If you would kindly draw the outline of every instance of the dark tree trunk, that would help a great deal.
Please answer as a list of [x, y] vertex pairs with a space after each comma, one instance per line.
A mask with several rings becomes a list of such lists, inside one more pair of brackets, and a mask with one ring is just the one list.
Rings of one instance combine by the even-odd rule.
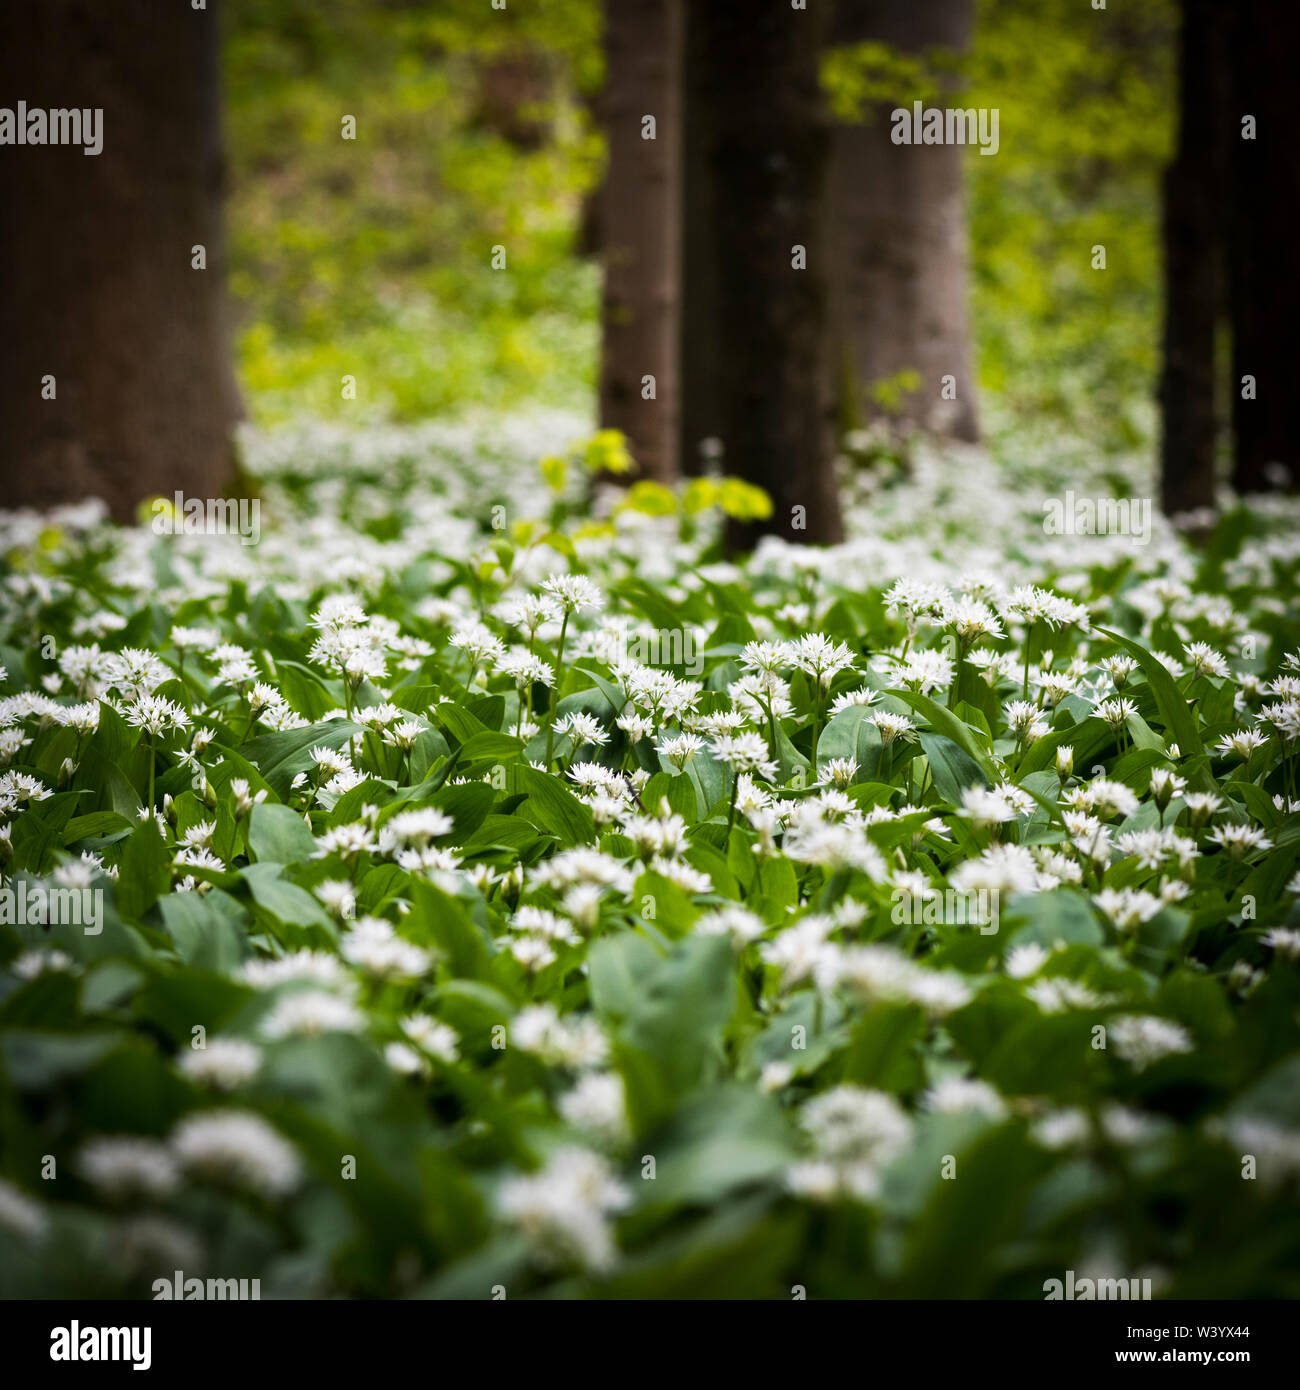
[[[0, 153], [0, 319], [0, 455], [4, 462], [4, 504], [42, 506], [98, 495], [122, 518], [150, 494], [214, 495], [231, 479], [231, 429], [239, 411], [224, 317], [216, 0], [203, 11], [165, 0], [109, 6], [88, 0], [42, 0], [8, 7], [0, 22], [0, 94], [12, 108], [21, 96], [31, 108], [102, 108], [102, 152], [93, 157], [70, 145], [6, 146]], [[192, 247], [206, 247], [207, 269], [192, 269]], [[54, 399], [42, 399], [44, 379], [53, 378]]]
[[542, 147], [548, 136], [549, 120], [546, 110], [550, 89], [549, 75], [544, 55], [535, 49], [521, 48], [500, 53], [481, 63], [477, 75], [478, 84], [476, 118], [480, 124], [520, 150], [535, 151]]
[[[898, 416], [937, 434], [973, 441], [979, 437], [968, 308], [968, 260], [963, 177], [964, 148], [956, 145], [904, 145], [891, 142], [890, 104], [869, 107], [860, 123], [835, 125], [832, 136], [831, 197], [834, 369], [842, 425], [870, 416], [870, 391], [873, 384], [911, 370], [920, 376], [920, 388], [905, 397]], [[839, 0], [833, 36], [837, 45], [877, 41], [909, 55], [939, 49], [962, 53], [969, 49], [974, 23], [974, 0]], [[945, 377], [954, 378], [955, 399], [944, 399]]]
[[[608, 137], [609, 166], [602, 195], [600, 218], [605, 270], [600, 410], [602, 427], [624, 431], [641, 476], [667, 482], [677, 477], [677, 357], [680, 244], [680, 99], [682, 20], [680, 0], [609, 0], [606, 6], [606, 86], [601, 105]], [[655, 119], [654, 139], [645, 138], [647, 116]]]
[[827, 385], [827, 246], [825, 225], [827, 133], [818, 76], [824, 33], [821, 5], [795, 11], [786, 3], [755, 3], [751, 0], [696, 0], [700, 7], [701, 52], [706, 78], [699, 86], [708, 99], [709, 168], [714, 192], [711, 265], [717, 288], [716, 338], [718, 421], [726, 470], [766, 489], [775, 509], [767, 521], [731, 528], [732, 544], [749, 545], [765, 532], [815, 544], [840, 540], [842, 529], [833, 466], [830, 400]]
[[712, 156], [714, 134], [709, 126], [711, 100], [708, 86], [710, 75], [705, 48], [708, 38], [702, 0], [687, 0], [683, 69], [683, 189], [682, 280], [680, 327], [680, 412], [679, 455], [682, 471], [691, 475], [707, 472], [708, 462], [703, 451], [707, 442], [719, 438], [717, 310], [713, 249], [714, 198]]
[[1176, 153], [1164, 181], [1165, 320], [1163, 373], [1160, 390], [1162, 416], [1161, 489], [1163, 510], [1169, 515], [1214, 507], [1216, 439], [1216, 335], [1224, 300], [1226, 212], [1222, 205], [1226, 162], [1226, 123], [1229, 117], [1223, 61], [1225, 33], [1217, 0], [1183, 0], [1179, 60], [1179, 122]]
[[[1300, 50], [1300, 6], [1268, 0], [1239, 0], [1232, 13], [1232, 102], [1227, 133], [1232, 171], [1231, 194], [1230, 271], [1235, 449], [1232, 482], [1243, 493], [1295, 486], [1300, 476], [1300, 432], [1296, 429], [1294, 408], [1300, 372], [1300, 278], [1295, 269], [1296, 226], [1300, 213], [1300, 149], [1293, 106], [1295, 54]], [[1249, 115], [1256, 122], [1255, 139], [1243, 138], [1242, 120]], [[1246, 377], [1253, 378], [1253, 400], [1242, 387]]]

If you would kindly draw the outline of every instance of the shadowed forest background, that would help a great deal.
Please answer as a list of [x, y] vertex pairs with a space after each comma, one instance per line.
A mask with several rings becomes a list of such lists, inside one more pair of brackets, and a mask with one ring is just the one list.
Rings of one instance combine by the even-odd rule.
[[[906, 462], [913, 428], [935, 440], [988, 441], [995, 455], [1069, 481], [1075, 447], [1151, 494], [1149, 462], [1163, 446], [1163, 498], [1170, 514], [1211, 508], [1217, 478], [1248, 492], [1286, 485], [1285, 385], [1295, 365], [1290, 278], [1270, 279], [1277, 242], [1300, 177], [1285, 141], [1283, 53], [1295, 22], [1263, 1], [1226, 13], [1202, 0], [1098, 8], [1071, 0], [849, 0], [792, 12], [650, 0], [518, 4], [247, 0], [196, 16], [144, 4], [109, 25], [104, 12], [64, 0], [10, 17], [6, 76], [98, 91], [115, 138], [83, 168], [17, 149], [7, 244], [33, 271], [10, 281], [10, 316], [27, 327], [4, 375], [15, 456], [49, 463], [13, 480], [17, 500], [63, 500], [99, 489], [116, 509], [187, 479], [211, 493], [232, 481], [219, 461], [239, 413], [261, 427], [309, 419], [349, 426], [549, 409], [626, 435], [634, 474], [660, 482], [722, 466], [772, 493], [777, 534], [822, 541], [842, 535], [832, 459], [841, 485]], [[893, 144], [891, 111], [917, 103], [995, 115], [995, 146]], [[57, 401], [19, 387], [42, 354], [69, 379]], [[189, 237], [203, 261], [189, 265], [174, 248]], [[801, 530], [784, 520], [795, 504], [809, 513]]]
[[[601, 8], [594, 0], [568, 0], [486, 16], [482, 4], [320, 6], [271, 0], [230, 7], [224, 53], [230, 166], [231, 290], [238, 309], [239, 366], [254, 418], [270, 420], [309, 411], [349, 420], [356, 407], [340, 401], [336, 378], [349, 369], [365, 375], [369, 408], [408, 419], [471, 403], [496, 408], [539, 402], [593, 410], [599, 367], [600, 260], [596, 208], [606, 158], [597, 107], [605, 73]], [[994, 158], [963, 152], [970, 225], [970, 315], [980, 387], [998, 413], [1084, 431], [1101, 447], [1117, 452], [1152, 441], [1161, 332], [1160, 185], [1175, 134], [1177, 6], [1164, 0], [1102, 16], [1072, 0], [1004, 0], [933, 7], [975, 17], [970, 51], [942, 64], [963, 74], [961, 106], [999, 106], [1001, 150]], [[822, 70], [836, 111], [866, 117], [887, 134], [887, 110], [865, 110], [869, 96], [892, 108], [933, 92], [935, 75], [918, 56], [890, 56], [882, 43], [865, 51], [847, 45], [829, 52]], [[339, 113], [358, 108], [363, 121], [356, 147], [338, 140]], [[503, 241], [511, 250], [509, 275], [489, 273], [489, 247]], [[1108, 246], [1108, 270], [1090, 269], [1094, 243]]]

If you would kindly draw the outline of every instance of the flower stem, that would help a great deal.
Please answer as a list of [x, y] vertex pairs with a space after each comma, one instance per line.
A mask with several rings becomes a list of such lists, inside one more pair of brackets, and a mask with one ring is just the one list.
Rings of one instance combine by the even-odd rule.
[[548, 771], [552, 760], [554, 728], [563, 681], [563, 657], [570, 611], [566, 609], [563, 619], [557, 649], [555, 684], [555, 700], [550, 711], [550, 716], [545, 760]]

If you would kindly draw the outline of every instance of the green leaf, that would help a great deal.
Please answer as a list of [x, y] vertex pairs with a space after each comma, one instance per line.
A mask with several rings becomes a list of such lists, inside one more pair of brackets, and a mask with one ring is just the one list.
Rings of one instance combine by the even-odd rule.
[[257, 768], [277, 797], [284, 800], [288, 795], [291, 782], [298, 773], [310, 771], [314, 765], [310, 755], [313, 747], [338, 748], [359, 732], [360, 726], [347, 720], [332, 720], [325, 723], [260, 736], [242, 746], [241, 755]]
[[259, 907], [285, 925], [304, 927], [319, 927], [333, 939], [337, 934], [334, 923], [316, 899], [303, 889], [279, 877], [282, 866], [270, 863], [257, 863], [240, 870], [240, 875], [248, 885], [254, 901]]
[[886, 1091], [900, 1092], [918, 1089], [923, 1079], [919, 1044], [925, 1033], [926, 1025], [923, 1012], [918, 1005], [881, 1003], [871, 1008], [854, 1028], [844, 1062], [844, 1080]]
[[248, 846], [254, 860], [275, 862], [286, 865], [305, 862], [311, 859], [316, 849], [314, 837], [300, 815], [288, 807], [280, 804], [264, 802], [255, 805], [252, 811], [248, 836]]
[[990, 782], [977, 761], [946, 736], [920, 731], [919, 740], [928, 760], [936, 791], [946, 801], [960, 806], [963, 790], [973, 785], [989, 786]]
[[528, 765], [517, 765], [510, 772], [516, 786], [527, 793], [526, 799], [517, 810], [518, 814], [530, 820], [540, 828], [556, 835], [565, 847], [589, 843], [594, 837], [595, 829], [591, 810], [563, 787], [555, 778]]
[[1204, 752], [1195, 717], [1167, 668], [1154, 656], [1139, 644], [1125, 636], [1102, 627], [1094, 629], [1120, 645], [1137, 661], [1151, 688], [1161, 715], [1169, 731], [1178, 745], [1181, 754], [1186, 757]]
[[166, 892], [170, 884], [171, 857], [152, 817], [138, 825], [125, 844], [115, 889], [115, 899], [119, 913], [128, 920], [139, 921], [153, 906], [160, 895]]
[[991, 786], [998, 780], [987, 751], [981, 748], [971, 731], [956, 715], [928, 697], [915, 692], [890, 690], [890, 695], [911, 707], [926, 718], [932, 728], [952, 741], [975, 762]]
[[873, 709], [862, 705], [853, 705], [842, 710], [828, 721], [819, 736], [817, 755], [819, 773], [830, 759], [853, 758], [858, 768], [853, 779], [854, 783], [870, 781], [877, 777], [882, 747], [879, 731], [871, 720]]

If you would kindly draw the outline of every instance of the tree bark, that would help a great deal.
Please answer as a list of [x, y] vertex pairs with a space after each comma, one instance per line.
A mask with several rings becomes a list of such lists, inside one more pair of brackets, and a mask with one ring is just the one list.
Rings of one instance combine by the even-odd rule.
[[549, 132], [549, 121], [545, 111], [550, 91], [550, 84], [545, 55], [536, 49], [522, 47], [504, 51], [482, 61], [478, 68], [476, 118], [481, 125], [522, 151], [536, 151], [545, 144]]
[[[680, 107], [682, 21], [681, 0], [607, 0], [605, 36], [607, 71], [602, 107], [608, 136], [609, 166], [602, 194], [600, 221], [605, 264], [600, 410], [602, 426], [625, 432], [640, 476], [667, 483], [677, 478], [677, 351], [680, 248]], [[647, 138], [647, 116], [654, 119], [654, 139]]]
[[[920, 388], [906, 396], [897, 416], [936, 434], [974, 442], [979, 434], [968, 308], [968, 258], [963, 177], [964, 148], [954, 145], [896, 145], [891, 141], [890, 106], [878, 105], [865, 111], [861, 123], [836, 123], [832, 132], [831, 199], [834, 367], [841, 425], [854, 424], [871, 415], [871, 386], [910, 369], [920, 375]], [[902, 53], [917, 54], [937, 48], [963, 53], [970, 47], [974, 23], [974, 0], [839, 0], [833, 35], [837, 45], [879, 41]], [[955, 378], [955, 400], [943, 397], [943, 378]]]
[[683, 62], [683, 136], [682, 167], [683, 189], [682, 278], [680, 326], [680, 405], [679, 456], [682, 472], [693, 476], [707, 472], [710, 462], [705, 453], [706, 443], [721, 436], [718, 408], [718, 364], [716, 283], [713, 260], [714, 212], [712, 153], [714, 134], [710, 128], [709, 70], [705, 48], [708, 37], [701, 0], [687, 0]]
[[[1295, 428], [1294, 405], [1300, 370], [1300, 278], [1295, 272], [1295, 231], [1300, 211], [1300, 156], [1292, 100], [1294, 57], [1300, 42], [1300, 7], [1263, 0], [1241, 0], [1232, 12], [1231, 64], [1232, 92], [1227, 134], [1231, 164], [1230, 294], [1232, 327], [1234, 455], [1232, 482], [1238, 492], [1247, 493], [1295, 486], [1300, 477], [1300, 432]], [[1243, 138], [1243, 118], [1252, 116], [1256, 124], [1255, 139]], [[1242, 383], [1246, 377], [1253, 378], [1253, 400]]]
[[1216, 333], [1222, 312], [1227, 222], [1221, 204], [1226, 168], [1226, 82], [1223, 71], [1224, 34], [1220, 7], [1212, 0], [1183, 0], [1179, 58], [1179, 121], [1176, 154], [1164, 180], [1165, 321], [1163, 370], [1160, 391], [1162, 418], [1161, 467], [1162, 507], [1168, 516], [1215, 506], [1216, 410]]
[[801, 542], [828, 543], [843, 537], [834, 473], [828, 377], [826, 191], [827, 132], [818, 74], [824, 34], [823, 5], [797, 11], [784, 3], [753, 4], [753, 0], [693, 0], [699, 7], [703, 94], [707, 95], [708, 162], [714, 194], [710, 262], [716, 285], [716, 345], [718, 421], [726, 471], [763, 487], [773, 499], [774, 513], [767, 521], [730, 527], [731, 544], [746, 547], [768, 532]]
[[[0, 260], [6, 269], [0, 291], [0, 430], [4, 505], [45, 506], [92, 496], [101, 496], [121, 519], [150, 494], [212, 495], [228, 480], [232, 467], [231, 429], [239, 410], [224, 320], [216, 12], [168, 2], [107, 6], [87, 0], [44, 0], [9, 7], [0, 23], [0, 91], [13, 108], [21, 96], [31, 108], [102, 108], [102, 152], [93, 156], [72, 145], [6, 146], [0, 153]], [[193, 246], [206, 247], [207, 269], [191, 269]]]

